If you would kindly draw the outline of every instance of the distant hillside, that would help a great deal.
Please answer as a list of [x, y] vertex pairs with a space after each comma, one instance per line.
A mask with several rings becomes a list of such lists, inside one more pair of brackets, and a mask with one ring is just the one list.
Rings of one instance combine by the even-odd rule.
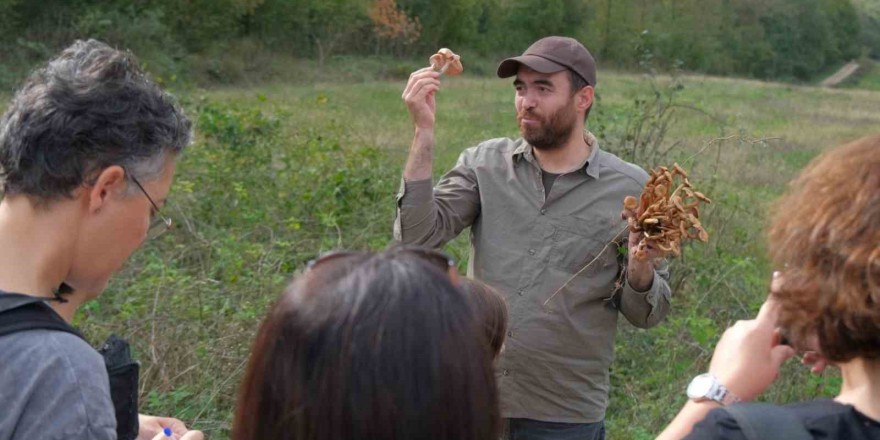
[[864, 53], [880, 56], [880, 0], [443, 0], [119, 0], [0, 0], [0, 87], [9, 89], [32, 68], [78, 38], [97, 38], [131, 50], [162, 80], [192, 82], [202, 85], [260, 83], [282, 58], [315, 60], [322, 68], [336, 57], [399, 59], [423, 58], [440, 47], [451, 47], [467, 58], [494, 59], [519, 53], [537, 38], [551, 34], [572, 36], [585, 43], [603, 65], [633, 70], [656, 69], [670, 71], [677, 69], [710, 74], [808, 83]]

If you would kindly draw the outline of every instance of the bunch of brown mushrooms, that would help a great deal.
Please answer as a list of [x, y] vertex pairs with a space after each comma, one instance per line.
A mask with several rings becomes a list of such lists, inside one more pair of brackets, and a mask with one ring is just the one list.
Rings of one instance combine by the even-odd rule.
[[711, 203], [710, 199], [694, 189], [688, 179], [687, 172], [676, 163], [671, 169], [662, 166], [651, 170], [649, 179], [639, 199], [628, 195], [624, 200], [624, 208], [633, 211], [635, 215], [628, 218], [628, 227], [631, 232], [639, 232], [644, 235], [634, 251], [636, 257], [644, 257], [647, 251], [646, 247], [649, 242], [661, 250], [679, 256], [681, 252], [682, 241], [686, 239], [698, 239], [704, 242], [708, 241], [709, 235], [700, 222], [698, 204], [703, 203]]

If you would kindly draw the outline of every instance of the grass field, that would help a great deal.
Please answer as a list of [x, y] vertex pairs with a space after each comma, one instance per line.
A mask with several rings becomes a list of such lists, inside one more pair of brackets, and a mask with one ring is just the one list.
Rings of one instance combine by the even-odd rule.
[[[325, 82], [179, 92], [190, 115], [197, 121], [197, 140], [181, 161], [168, 208], [178, 227], [142, 248], [99, 300], [85, 306], [77, 321], [95, 343], [114, 331], [132, 341], [142, 365], [141, 402], [144, 412], [177, 416], [215, 439], [227, 438], [236, 389], [258, 321], [294, 273], [319, 252], [337, 248], [376, 249], [390, 243], [395, 195], [412, 130], [400, 97], [403, 81]], [[753, 315], [764, 296], [771, 269], [765, 261], [762, 234], [767, 210], [793, 174], [824, 148], [876, 131], [880, 125], [880, 92], [825, 89], [706, 77], [659, 78], [608, 72], [600, 76], [599, 100], [589, 122], [607, 148], [646, 166], [679, 162], [691, 171], [692, 181], [716, 202], [705, 214], [711, 243], [691, 246], [673, 266], [674, 306], [668, 321], [649, 331], [636, 330], [622, 320], [612, 375], [613, 389], [607, 419], [610, 439], [652, 439], [684, 401], [685, 382], [705, 368], [715, 340], [730, 322]], [[466, 76], [446, 80], [438, 100], [436, 177], [452, 165], [460, 151], [487, 138], [516, 135], [510, 81]], [[777, 401], [833, 394], [839, 382], [837, 376], [809, 377], [792, 364], [766, 398]], [[467, 242], [462, 236], [447, 247], [464, 266]]]
[[847, 87], [867, 90], [880, 91], [880, 63], [875, 61], [868, 63], [864, 71], [858, 74], [854, 81], [847, 85]]

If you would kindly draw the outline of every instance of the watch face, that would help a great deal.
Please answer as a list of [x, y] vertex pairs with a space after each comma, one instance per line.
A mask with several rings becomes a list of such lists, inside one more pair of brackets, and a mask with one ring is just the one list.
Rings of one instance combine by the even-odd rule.
[[713, 379], [708, 374], [701, 374], [692, 380], [687, 389], [687, 393], [688, 397], [693, 399], [704, 398], [708, 395], [713, 385]]

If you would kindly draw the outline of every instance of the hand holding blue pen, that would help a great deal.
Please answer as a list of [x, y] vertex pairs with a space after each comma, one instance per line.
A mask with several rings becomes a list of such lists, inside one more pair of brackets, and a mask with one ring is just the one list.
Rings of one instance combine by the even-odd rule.
[[203, 440], [203, 434], [199, 431], [195, 431], [189, 430], [183, 422], [178, 419], [171, 417], [161, 417], [139, 414], [139, 431], [138, 440]]
[[179, 436], [173, 432], [170, 427], [165, 427], [151, 440], [167, 440], [171, 439], [176, 440], [203, 440], [204, 436], [201, 431], [197, 431], [191, 430], [186, 432], [183, 436]]

